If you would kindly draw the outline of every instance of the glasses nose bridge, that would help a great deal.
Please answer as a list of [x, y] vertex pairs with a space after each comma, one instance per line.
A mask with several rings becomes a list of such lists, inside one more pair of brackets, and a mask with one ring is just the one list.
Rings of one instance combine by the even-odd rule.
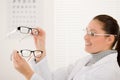
[[32, 28], [28, 28], [28, 33], [31, 33], [32, 32]]
[[35, 51], [31, 51], [31, 52], [34, 56], [35, 58]]
[[34, 51], [30, 51], [30, 52], [34, 54]]

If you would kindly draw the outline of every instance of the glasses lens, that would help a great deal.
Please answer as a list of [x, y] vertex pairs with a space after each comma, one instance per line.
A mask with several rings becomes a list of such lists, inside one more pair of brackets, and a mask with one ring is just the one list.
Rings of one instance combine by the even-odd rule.
[[32, 34], [34, 35], [38, 35], [39, 33], [39, 31], [37, 29], [33, 28], [32, 29]]
[[25, 27], [21, 27], [23, 26], [17, 28], [20, 32], [24, 34], [28, 34], [29, 32], [29, 28]]
[[95, 33], [90, 31], [88, 31], [87, 34], [91, 36], [95, 36]]
[[27, 50], [22, 50], [20, 51], [23, 57], [29, 57], [31, 55], [31, 51]]
[[40, 57], [43, 52], [44, 51], [36, 50], [34, 52], [35, 57]]

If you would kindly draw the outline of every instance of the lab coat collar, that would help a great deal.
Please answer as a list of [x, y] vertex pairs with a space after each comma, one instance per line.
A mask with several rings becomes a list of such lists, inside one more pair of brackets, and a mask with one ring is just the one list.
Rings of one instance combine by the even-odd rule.
[[96, 66], [107, 63], [108, 62], [112, 61], [116, 61], [117, 63], [117, 52], [112, 54], [111, 54], [104, 57], [94, 64], [92, 65], [93, 67]]

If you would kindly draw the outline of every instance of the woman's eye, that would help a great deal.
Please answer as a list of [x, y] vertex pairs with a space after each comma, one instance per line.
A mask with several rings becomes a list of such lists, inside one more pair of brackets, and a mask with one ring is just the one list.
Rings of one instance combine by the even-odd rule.
[[87, 34], [94, 37], [96, 34], [95, 32], [87, 31]]
[[95, 36], [95, 33], [94, 32], [90, 32], [91, 37], [92, 36]]

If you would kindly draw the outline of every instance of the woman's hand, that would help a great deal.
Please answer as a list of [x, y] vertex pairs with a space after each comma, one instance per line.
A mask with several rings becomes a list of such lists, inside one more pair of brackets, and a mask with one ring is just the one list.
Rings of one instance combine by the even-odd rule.
[[[40, 55], [37, 55], [40, 57], [36, 57], [36, 62], [38, 62], [46, 56], [46, 52], [45, 45], [46, 35], [44, 30], [40, 28], [37, 28], [38, 32], [38, 34], [37, 35], [33, 35], [34, 39], [34, 42], [37, 50], [42, 50], [44, 52]], [[34, 32], [35, 31], [31, 32], [34, 33]]]
[[13, 66], [14, 64], [15, 69], [19, 72], [24, 75], [27, 80], [31, 80], [30, 79], [34, 73], [30, 66], [29, 65], [26, 61], [26, 60], [21, 57], [18, 52], [19, 51], [14, 50], [16, 51], [13, 51], [12, 56]]
[[[44, 30], [40, 28], [35, 28], [38, 30], [38, 34], [37, 35], [33, 35], [36, 48], [36, 49], [40, 50], [41, 49], [45, 49], [45, 39], [46, 35]], [[31, 32], [34, 33], [34, 32], [35, 31]]]

